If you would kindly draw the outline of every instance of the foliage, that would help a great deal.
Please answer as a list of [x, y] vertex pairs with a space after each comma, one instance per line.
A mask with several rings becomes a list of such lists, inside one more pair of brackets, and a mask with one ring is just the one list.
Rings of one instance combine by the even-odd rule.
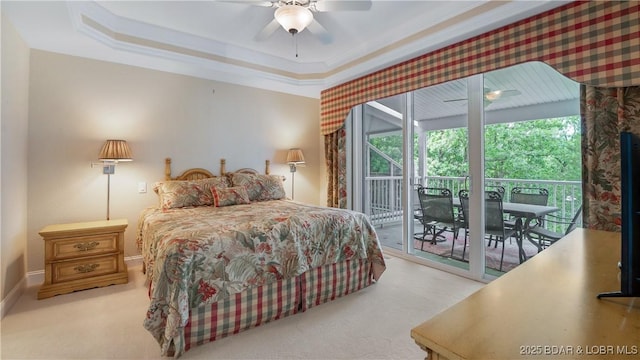
[[[533, 179], [546, 180], [581, 180], [580, 116], [565, 117], [489, 125], [485, 126], [485, 174], [487, 178]], [[427, 141], [426, 171], [428, 176], [463, 176], [468, 173], [468, 144], [466, 127], [427, 132]], [[382, 137], [372, 138], [370, 142], [390, 158], [402, 165], [402, 135], [390, 135]], [[382, 156], [371, 151], [371, 172], [378, 174], [390, 174], [389, 162]], [[414, 139], [414, 159], [418, 158], [417, 135]]]
[[[403, 163], [402, 152], [402, 135], [400, 134], [372, 138], [370, 141], [375, 147], [383, 153], [386, 157], [372, 150], [370, 150], [371, 175], [376, 175], [380, 176], [387, 175], [401, 175], [401, 171], [399, 167], [390, 162], [388, 158], [389, 158], [401, 167]], [[393, 173], [390, 171], [394, 170]]]

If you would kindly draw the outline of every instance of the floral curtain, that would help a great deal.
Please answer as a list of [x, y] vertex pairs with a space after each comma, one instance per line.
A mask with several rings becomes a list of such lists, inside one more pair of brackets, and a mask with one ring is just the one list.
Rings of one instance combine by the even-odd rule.
[[620, 155], [619, 132], [628, 131], [640, 135], [640, 87], [603, 88], [581, 85], [582, 145], [583, 185], [583, 225], [587, 228], [611, 231], [620, 231]]
[[346, 171], [346, 131], [343, 125], [339, 130], [324, 136], [326, 162], [328, 178], [327, 206], [341, 208], [347, 208]]

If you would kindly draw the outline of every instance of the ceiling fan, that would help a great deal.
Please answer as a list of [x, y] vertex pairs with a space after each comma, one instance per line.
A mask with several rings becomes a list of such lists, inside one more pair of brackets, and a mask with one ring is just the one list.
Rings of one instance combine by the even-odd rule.
[[[489, 105], [495, 101], [497, 101], [505, 97], [520, 95], [522, 93], [518, 90], [493, 90], [489, 88], [484, 88], [484, 105], [485, 107]], [[469, 100], [466, 98], [462, 98], [460, 99], [456, 99], [444, 100], [444, 102], [452, 102]]]
[[288, 32], [295, 35], [307, 29], [319, 38], [324, 44], [329, 43], [333, 40], [330, 34], [318, 21], [314, 19], [313, 12], [319, 12], [342, 11], [358, 11], [369, 10], [372, 4], [370, 0], [357, 0], [347, 1], [325, 0], [287, 0], [259, 1], [227, 0], [224, 2], [240, 3], [265, 7], [275, 8], [274, 19], [265, 26], [255, 37], [256, 40], [263, 41], [269, 38], [280, 26]]

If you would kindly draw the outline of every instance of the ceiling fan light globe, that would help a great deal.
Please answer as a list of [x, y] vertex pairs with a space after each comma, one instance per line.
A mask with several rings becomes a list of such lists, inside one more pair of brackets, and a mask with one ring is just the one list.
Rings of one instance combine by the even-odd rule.
[[485, 96], [486, 100], [490, 101], [494, 101], [498, 99], [502, 96], [502, 91], [498, 90], [494, 90], [496, 91], [490, 91], [485, 94]]
[[303, 31], [313, 20], [313, 15], [309, 9], [298, 5], [285, 5], [280, 7], [275, 11], [274, 16], [280, 25], [288, 32], [294, 34]]

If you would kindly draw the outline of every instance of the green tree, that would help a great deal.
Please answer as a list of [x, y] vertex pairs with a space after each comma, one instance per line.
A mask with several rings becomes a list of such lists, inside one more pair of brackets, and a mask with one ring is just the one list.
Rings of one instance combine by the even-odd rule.
[[[580, 116], [566, 117], [487, 125], [485, 129], [485, 177], [492, 178], [530, 179], [551, 180], [581, 180]], [[468, 173], [468, 144], [466, 127], [427, 132], [427, 149], [426, 168], [428, 176], [463, 176]], [[402, 136], [398, 134], [370, 139], [371, 144], [402, 165]], [[371, 153], [371, 172], [378, 174], [390, 174], [388, 161], [379, 155]], [[415, 137], [414, 159], [417, 159], [417, 137]]]
[[[390, 135], [372, 138], [369, 140], [370, 144], [392, 159], [397, 163], [401, 165], [403, 164], [402, 157], [402, 135], [398, 134], [399, 135]], [[370, 149], [370, 170], [372, 175], [392, 175], [391, 171], [391, 167], [388, 160], [378, 154], [378, 153]]]

